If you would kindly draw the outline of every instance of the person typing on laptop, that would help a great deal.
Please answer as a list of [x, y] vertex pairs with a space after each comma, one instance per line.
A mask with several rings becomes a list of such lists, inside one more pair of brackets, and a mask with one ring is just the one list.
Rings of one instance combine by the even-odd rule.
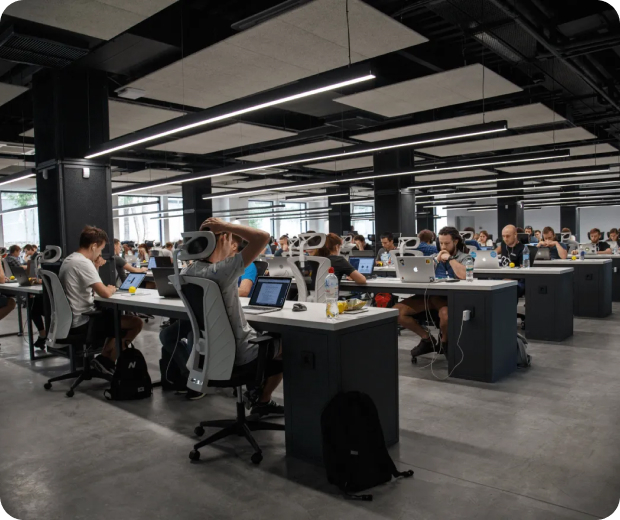
[[[440, 321], [441, 341], [441, 352], [447, 354], [448, 342], [448, 305], [447, 298], [440, 296], [431, 296], [425, 299], [423, 295], [416, 295], [396, 304], [394, 308], [399, 310], [399, 324], [417, 334], [421, 339], [418, 345], [411, 350], [412, 358], [435, 351], [438, 342], [413, 316], [423, 313], [427, 310], [434, 310], [438, 312]], [[466, 275], [465, 262], [470, 256], [466, 253], [464, 240], [457, 229], [453, 227], [444, 227], [439, 232], [439, 242], [441, 250], [435, 257], [435, 275], [437, 279], [445, 278], [464, 279]]]
[[122, 250], [122, 246], [120, 240], [114, 238], [114, 253], [113, 260], [115, 265], [115, 269], [117, 277], [117, 281], [121, 284], [124, 282], [127, 276], [126, 272], [135, 273], [146, 273], [148, 269], [146, 267], [140, 268], [135, 267], [125, 260], [121, 255]]
[[[612, 251], [610, 245], [606, 242], [601, 240], [603, 236], [602, 235], [600, 229], [594, 228], [590, 230], [589, 237], [591, 242], [596, 249], [596, 254], [611, 254]], [[579, 250], [575, 250], [570, 254], [579, 254]]]
[[543, 239], [537, 245], [537, 247], [545, 247], [549, 248], [549, 255], [550, 259], [554, 260], [561, 259], [566, 259], [568, 253], [566, 249], [564, 244], [555, 240], [555, 233], [553, 227], [548, 226], [543, 229]]
[[333, 233], [326, 234], [326, 240], [324, 246], [318, 249], [312, 250], [312, 255], [328, 258], [330, 259], [331, 265], [334, 269], [334, 273], [340, 281], [343, 275], [347, 276], [347, 279], [352, 280], [357, 283], [362, 284], [366, 284], [366, 277], [358, 271], [342, 256], [340, 256], [340, 251], [342, 244], [342, 239], [337, 235]]

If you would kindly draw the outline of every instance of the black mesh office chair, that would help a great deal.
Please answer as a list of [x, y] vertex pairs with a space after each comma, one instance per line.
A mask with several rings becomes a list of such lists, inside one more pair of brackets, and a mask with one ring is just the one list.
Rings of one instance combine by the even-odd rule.
[[268, 268], [268, 263], [265, 261], [261, 261], [257, 260], [253, 262], [257, 269], [257, 276], [264, 276], [265, 273]]

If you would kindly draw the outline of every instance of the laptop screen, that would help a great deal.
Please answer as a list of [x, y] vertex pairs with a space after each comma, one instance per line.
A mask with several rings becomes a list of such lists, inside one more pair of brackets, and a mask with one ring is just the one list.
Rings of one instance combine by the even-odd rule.
[[132, 286], [136, 288], [140, 286], [146, 275], [145, 273], [130, 273], [122, 284], [119, 289], [122, 290], [128, 290]]
[[257, 281], [253, 289], [250, 301], [250, 305], [254, 305], [270, 307], [283, 307], [291, 284], [291, 278], [258, 277]]
[[374, 262], [374, 258], [360, 257], [350, 257], [349, 261], [354, 268], [362, 274], [367, 275], [372, 274], [373, 270]]
[[151, 256], [149, 259], [148, 265], [148, 269], [152, 269], [156, 267], [156, 261], [154, 256]]

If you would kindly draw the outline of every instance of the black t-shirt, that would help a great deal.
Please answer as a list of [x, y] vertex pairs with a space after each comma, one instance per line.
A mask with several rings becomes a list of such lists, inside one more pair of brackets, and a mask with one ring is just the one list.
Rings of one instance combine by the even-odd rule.
[[345, 275], [349, 276], [355, 269], [344, 257], [336, 255], [330, 255], [328, 258], [330, 259], [331, 265], [334, 269], [334, 273], [339, 280], [341, 280], [342, 276]]
[[603, 241], [600, 241], [596, 244], [595, 244], [597, 247], [597, 251], [605, 251], [611, 247], [607, 242]]
[[127, 274], [124, 269], [124, 267], [127, 263], [125, 259], [120, 256], [116, 255], [113, 256], [117, 277], [120, 279], [121, 283], [125, 281]]
[[516, 267], [522, 266], [523, 261], [523, 253], [526, 246], [523, 243], [519, 242], [514, 246], [510, 247], [503, 242], [501, 244], [501, 256], [508, 259], [509, 263], [514, 263]]

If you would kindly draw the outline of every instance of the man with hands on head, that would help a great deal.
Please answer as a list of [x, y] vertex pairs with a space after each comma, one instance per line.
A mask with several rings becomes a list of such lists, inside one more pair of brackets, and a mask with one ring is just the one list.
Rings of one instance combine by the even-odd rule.
[[563, 244], [555, 240], [555, 234], [554, 229], [548, 226], [543, 229], [543, 240], [537, 244], [537, 247], [548, 247], [550, 250], [550, 259], [566, 259], [568, 254]]

